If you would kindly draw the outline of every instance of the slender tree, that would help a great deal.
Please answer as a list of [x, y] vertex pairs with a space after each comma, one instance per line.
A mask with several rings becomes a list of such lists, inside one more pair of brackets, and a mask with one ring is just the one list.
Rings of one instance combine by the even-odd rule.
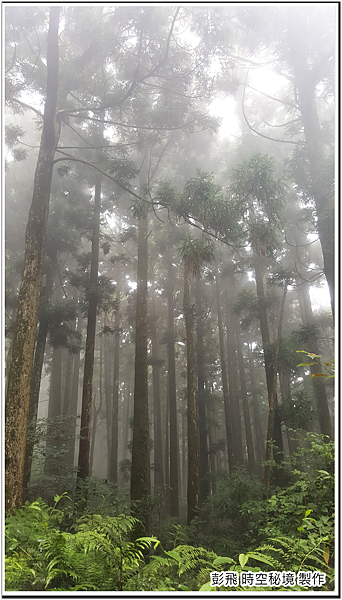
[[114, 353], [113, 376], [113, 389], [111, 419], [111, 444], [109, 458], [109, 480], [115, 483], [118, 483], [118, 445], [119, 423], [119, 396], [120, 374], [120, 339], [121, 335], [120, 300], [121, 292], [119, 282], [117, 282], [116, 291], [116, 302], [114, 324]]
[[[135, 513], [140, 516], [146, 528], [148, 528], [147, 501], [150, 492], [149, 485], [149, 425], [148, 402], [148, 389], [147, 340], [147, 285], [148, 263], [148, 217], [145, 205], [140, 205], [140, 212], [138, 222], [138, 255], [137, 278], [136, 323], [135, 346], [134, 410], [133, 427], [131, 482], [130, 488], [132, 505]], [[140, 174], [140, 187], [146, 194], [146, 182]]]
[[191, 302], [191, 275], [196, 275], [200, 270], [203, 264], [211, 262], [214, 257], [214, 250], [212, 244], [198, 239], [194, 239], [191, 235], [180, 245], [180, 251], [181, 257], [184, 263], [184, 285], [183, 306], [186, 330], [187, 348], [187, 399], [188, 421], [188, 476], [187, 499], [188, 506], [187, 521], [189, 525], [196, 515], [198, 510], [199, 481], [198, 468], [198, 441], [197, 426], [196, 403], [195, 357], [194, 334], [194, 308]]
[[196, 344], [197, 366], [197, 396], [198, 418], [199, 448], [199, 506], [202, 506], [206, 500], [209, 492], [209, 486], [208, 473], [209, 469], [208, 456], [207, 431], [205, 397], [205, 359], [204, 336], [204, 323], [202, 303], [202, 291], [200, 273], [196, 273], [196, 284], [195, 288], [196, 292]]
[[179, 453], [178, 446], [177, 408], [176, 389], [176, 373], [175, 350], [174, 302], [174, 269], [172, 265], [172, 257], [169, 246], [166, 251], [167, 273], [167, 279], [166, 288], [168, 307], [167, 338], [168, 374], [168, 392], [170, 416], [170, 516], [179, 517], [179, 505], [178, 474], [179, 469], [178, 462]]
[[23, 489], [24, 465], [30, 395], [30, 384], [32, 369], [43, 269], [46, 230], [54, 156], [59, 137], [60, 123], [56, 122], [56, 113], [58, 89], [58, 65], [59, 59], [58, 36], [59, 19], [61, 7], [51, 6], [49, 14], [49, 27], [47, 41], [47, 81], [42, 134], [34, 182], [33, 194], [26, 234], [24, 265], [18, 301], [17, 316], [12, 348], [12, 355], [8, 378], [6, 405], [5, 492], [5, 500], [6, 510], [11, 513], [21, 504]]
[[[81, 423], [77, 481], [84, 480], [89, 477], [90, 443], [90, 431], [92, 402], [94, 357], [95, 347], [96, 322], [97, 308], [97, 289], [99, 257], [100, 227], [101, 201], [101, 176], [96, 174], [94, 190], [94, 207], [93, 222], [92, 245], [90, 275], [90, 286], [88, 308], [88, 313], [85, 354], [84, 363], [84, 371], [82, 395], [82, 400]], [[86, 494], [84, 489], [82, 489], [82, 502], [87, 502]]]

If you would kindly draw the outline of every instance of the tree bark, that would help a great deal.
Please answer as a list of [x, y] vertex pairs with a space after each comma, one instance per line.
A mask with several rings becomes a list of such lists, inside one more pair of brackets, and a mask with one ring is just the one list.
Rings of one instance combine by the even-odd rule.
[[34, 181], [33, 195], [26, 232], [24, 264], [18, 301], [17, 316], [12, 348], [12, 356], [9, 372], [6, 398], [5, 449], [5, 507], [9, 514], [21, 505], [23, 489], [24, 466], [30, 396], [30, 385], [32, 372], [39, 304], [42, 281], [47, 220], [55, 150], [59, 139], [60, 126], [55, 123], [58, 89], [58, 64], [59, 60], [58, 37], [60, 6], [51, 6], [49, 17], [49, 27], [47, 39], [47, 84], [42, 135]]
[[[161, 407], [160, 373], [160, 366], [157, 362], [153, 362], [152, 367], [153, 404], [153, 415], [154, 437], [154, 486], [164, 485], [164, 468], [163, 459], [162, 436]], [[159, 360], [158, 345], [157, 318], [155, 302], [155, 298], [154, 283], [152, 283], [152, 315], [154, 319], [153, 329], [151, 334], [152, 350], [152, 358]]]
[[[90, 431], [92, 402], [93, 380], [97, 306], [97, 289], [98, 275], [99, 253], [100, 227], [101, 201], [101, 176], [96, 174], [94, 200], [94, 209], [91, 260], [90, 277], [90, 285], [86, 342], [84, 362], [84, 372], [82, 394], [82, 401], [81, 422], [78, 464], [77, 484], [89, 477], [90, 463]], [[82, 501], [85, 505], [87, 501], [85, 488], [83, 488], [83, 496]]]
[[216, 270], [216, 290], [217, 312], [218, 321], [219, 339], [221, 367], [221, 372], [223, 395], [225, 419], [226, 437], [227, 443], [228, 465], [230, 473], [236, 463], [235, 450], [233, 445], [232, 426], [232, 419], [229, 398], [228, 386], [227, 363], [224, 342], [224, 336], [222, 318], [220, 283], [219, 274]]
[[202, 290], [200, 274], [197, 274], [196, 279], [196, 339], [197, 361], [197, 380], [198, 384], [197, 389], [198, 421], [199, 445], [199, 507], [204, 504], [209, 493], [209, 481], [208, 477], [209, 469], [208, 453], [207, 432], [206, 416], [205, 397], [205, 381], [204, 338], [203, 324], [202, 303]]
[[[110, 467], [111, 445], [111, 436], [112, 414], [111, 381], [111, 369], [110, 358], [111, 352], [109, 340], [110, 333], [105, 333], [104, 336], [104, 387], [105, 396], [106, 416], [106, 434], [107, 450], [108, 464], [107, 477], [110, 482]], [[106, 313], [104, 319], [104, 328], [108, 327], [108, 321]]]
[[[67, 442], [67, 451], [65, 457], [66, 465], [72, 469], [74, 468], [75, 448], [76, 426], [76, 421], [78, 405], [79, 385], [80, 357], [80, 350], [74, 355], [73, 368], [73, 373], [71, 385], [71, 399], [67, 414], [70, 416], [70, 437]], [[83, 322], [81, 310], [79, 310], [77, 322], [77, 331], [79, 334], [82, 332]]]
[[[145, 212], [139, 219], [138, 234], [138, 256], [137, 281], [136, 327], [135, 362], [134, 397], [134, 410], [131, 479], [131, 498], [133, 513], [139, 516], [145, 526], [148, 527], [147, 503], [149, 492], [149, 434], [147, 356], [147, 285], [148, 263], [148, 223], [147, 216]], [[136, 504], [137, 500], [141, 505], [140, 510]]]
[[118, 454], [119, 416], [119, 393], [120, 371], [120, 314], [119, 310], [120, 302], [120, 289], [119, 282], [117, 282], [116, 293], [116, 300], [117, 304], [116, 308], [114, 326], [114, 353], [113, 376], [113, 393], [112, 410], [111, 433], [110, 469], [109, 480], [116, 484], [118, 481]]
[[185, 260], [184, 271], [184, 292], [183, 303], [186, 329], [187, 349], [187, 398], [188, 420], [188, 475], [187, 498], [188, 509], [187, 516], [187, 523], [189, 526], [193, 518], [197, 515], [198, 509], [199, 482], [198, 467], [198, 445], [197, 430], [196, 407], [195, 372], [194, 324], [194, 319], [193, 308], [191, 304], [190, 291], [190, 268]]
[[260, 465], [264, 459], [264, 444], [265, 436], [263, 435], [263, 431], [261, 419], [258, 399], [258, 395], [256, 385], [254, 373], [254, 367], [251, 349], [248, 344], [248, 360], [249, 364], [250, 386], [251, 400], [252, 398], [253, 417], [254, 433], [256, 456], [258, 465]]
[[[321, 378], [313, 378], [312, 381], [313, 389], [316, 402], [318, 419], [321, 433], [328, 436], [333, 440], [333, 429], [330, 416], [327, 396], [324, 382], [319, 379]], [[313, 325], [313, 315], [309, 290], [309, 285], [305, 282], [303, 283], [298, 281], [297, 289], [303, 325]], [[308, 339], [306, 344], [308, 351], [320, 355], [316, 333], [313, 332]], [[318, 365], [310, 365], [310, 370], [312, 375], [321, 372], [321, 367]]]
[[332, 313], [334, 318], [334, 195], [331, 190], [332, 182], [327, 180], [327, 162], [321, 127], [318, 114], [315, 91], [322, 78], [322, 64], [312, 66], [308, 64], [306, 44], [302, 42], [306, 39], [305, 33], [310, 24], [300, 8], [296, 10], [296, 24], [293, 28], [293, 10], [288, 10], [288, 21], [291, 25], [287, 32], [287, 36], [290, 52], [290, 62], [295, 78], [294, 85], [296, 89], [303, 124], [311, 181], [317, 216], [317, 228], [322, 250], [324, 265], [323, 269], [329, 287]]
[[227, 289], [226, 310], [227, 351], [228, 378], [229, 394], [229, 400], [233, 422], [232, 435], [234, 450], [236, 464], [244, 464], [244, 457], [242, 445], [242, 427], [240, 405], [236, 382], [236, 373], [237, 369], [236, 360], [236, 354], [234, 330], [232, 324], [232, 317], [228, 291]]
[[[274, 360], [271, 347], [269, 329], [267, 316], [266, 301], [259, 245], [257, 241], [253, 245], [253, 258], [257, 292], [259, 320], [264, 354], [264, 359], [268, 397], [269, 406], [270, 406], [273, 392]], [[272, 426], [277, 443], [277, 447], [274, 451], [274, 459], [277, 464], [277, 475], [280, 475], [281, 464], [283, 460], [282, 434], [281, 431], [281, 421], [279, 413], [279, 407], [277, 401], [276, 391], [272, 401], [274, 405], [272, 411], [277, 413], [276, 418], [272, 417]]]
[[57, 419], [62, 416], [61, 396], [62, 374], [62, 347], [53, 348], [52, 361], [52, 367], [50, 381], [47, 432], [45, 466], [45, 473], [51, 476], [56, 475], [60, 475], [61, 470], [60, 460], [61, 456], [56, 459], [54, 455], [59, 451], [61, 443], [61, 424]]
[[178, 472], [179, 468], [178, 461], [179, 456], [178, 439], [177, 416], [176, 381], [175, 349], [174, 310], [173, 273], [171, 251], [167, 249], [167, 270], [168, 278], [166, 292], [167, 292], [168, 312], [167, 350], [168, 358], [168, 382], [169, 400], [170, 422], [170, 516], [179, 517], [179, 501], [178, 478]]
[[275, 402], [277, 394], [276, 390], [277, 386], [277, 363], [282, 331], [286, 296], [287, 292], [287, 285], [285, 283], [282, 297], [277, 337], [274, 355], [273, 366], [272, 388], [269, 406], [269, 414], [267, 436], [266, 444], [264, 477], [265, 495], [268, 496], [270, 476], [270, 464], [272, 452], [272, 448], [275, 414]]
[[239, 322], [235, 319], [236, 346], [238, 359], [240, 377], [241, 387], [241, 394], [245, 427], [248, 461], [248, 465], [251, 472], [254, 472], [255, 468], [255, 461], [252, 431], [251, 425], [246, 382], [245, 377], [244, 360]]
[[56, 255], [54, 255], [46, 268], [46, 284], [42, 291], [40, 302], [41, 317], [38, 332], [34, 360], [34, 365], [31, 379], [30, 402], [28, 420], [28, 426], [25, 456], [24, 475], [23, 485], [24, 491], [24, 500], [27, 500], [27, 495], [31, 473], [33, 453], [35, 442], [35, 436], [41, 379], [43, 367], [46, 342], [48, 331], [48, 319], [46, 310], [51, 300], [55, 275], [56, 265]]

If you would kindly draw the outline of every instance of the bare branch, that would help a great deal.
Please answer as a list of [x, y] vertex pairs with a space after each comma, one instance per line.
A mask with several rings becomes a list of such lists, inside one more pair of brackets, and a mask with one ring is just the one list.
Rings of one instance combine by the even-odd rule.
[[250, 85], [245, 83], [246, 84], [241, 84], [264, 96], [272, 100], [282, 104], [286, 106], [289, 106], [298, 110], [298, 106], [282, 99], [277, 98], [273, 96], [259, 90]]
[[54, 159], [53, 164], [63, 161], [70, 161], [79, 163], [87, 166], [98, 172], [104, 176], [111, 180], [119, 186], [122, 190], [127, 192], [139, 200], [146, 202], [148, 202], [147, 200], [136, 193], [126, 186], [121, 182], [104, 171], [92, 163], [84, 160], [73, 157], [62, 151], [57, 149], [56, 151], [65, 155], [65, 158]]
[[13, 101], [17, 103], [24, 108], [31, 110], [36, 113], [39, 117], [43, 119], [43, 115], [39, 110], [28, 104], [27, 104], [16, 98], [12, 98]]
[[[109, 125], [114, 125], [120, 127], [132, 129], [136, 129], [152, 131], [158, 130], [159, 131], [172, 131], [181, 130], [186, 127], [196, 122], [196, 118], [188, 122], [184, 123], [180, 126], [172, 127], [156, 127], [145, 125], [129, 124], [110, 120], [97, 118], [88, 116], [82, 116], [75, 114], [70, 113], [69, 117], [77, 118], [81, 119], [88, 120], [98, 123], [103, 123]], [[64, 111], [60, 111], [61, 113]]]
[[264, 119], [262, 119], [265, 124], [270, 127], [275, 128], [280, 128], [285, 127], [289, 125], [297, 122], [301, 120], [301, 118], [299, 117], [297, 118], [292, 120], [285, 123], [279, 124], [273, 124], [268, 122]]
[[[261, 137], [268, 139], [271, 141], [274, 141], [280, 143], [284, 143], [296, 145], [297, 145], [303, 142], [298, 142], [287, 140], [278, 139], [267, 136], [256, 130], [251, 126], [246, 116], [244, 104], [245, 92], [246, 86], [245, 84], [244, 88], [242, 100], [242, 110], [245, 121], [249, 129]], [[247, 77], [248, 73], [247, 73], [246, 78], [247, 80]]]
[[288, 240], [285, 233], [285, 240], [288, 245], [295, 248], [305, 247], [317, 242], [320, 239], [318, 238], [312, 241], [305, 244], [291, 244]]

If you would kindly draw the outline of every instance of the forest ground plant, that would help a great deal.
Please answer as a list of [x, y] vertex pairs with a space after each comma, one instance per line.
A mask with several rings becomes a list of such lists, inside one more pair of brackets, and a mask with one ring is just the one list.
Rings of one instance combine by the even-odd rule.
[[136, 519], [125, 514], [114, 517], [95, 515], [84, 516], [78, 519], [75, 533], [61, 531], [61, 526], [66, 512], [55, 507], [62, 497], [56, 496], [54, 507], [48, 507], [41, 499], [31, 504], [27, 503], [12, 516], [8, 517], [6, 524], [6, 590], [40, 591], [45, 590], [68, 590], [72, 591], [87, 590], [122, 590], [127, 580], [141, 568], [144, 563], [143, 551], [152, 545], [156, 547], [159, 542], [154, 538], [145, 537], [131, 542], [128, 537], [136, 523]]
[[[24, 591], [104, 591], [113, 590], [136, 591], [214, 591], [209, 582], [210, 572], [223, 570], [256, 572], [261, 571], [318, 571], [326, 574], [326, 583], [318, 590], [329, 591], [333, 590], [334, 535], [333, 442], [325, 443], [318, 434], [307, 434], [308, 445], [300, 452], [305, 455], [306, 471], [292, 470], [290, 485], [285, 489], [276, 489], [266, 503], [262, 496], [262, 486], [241, 468], [219, 482], [217, 496], [211, 507], [211, 517], [207, 531], [216, 523], [215, 536], [206, 535], [201, 515], [185, 528], [173, 520], [160, 533], [164, 539], [172, 538], [170, 549], [164, 549], [156, 537], [147, 537], [130, 541], [137, 520], [126, 514], [107, 516], [89, 512], [75, 519], [71, 499], [65, 494], [55, 497], [53, 506], [49, 506], [41, 500], [26, 504], [6, 519], [6, 590]], [[248, 591], [282, 591], [289, 588], [277, 587], [256, 587]], [[237, 586], [230, 591], [247, 591], [243, 586]], [[224, 528], [229, 516], [232, 527]], [[302, 591], [296, 584], [292, 591]], [[113, 500], [119, 500], [112, 489]], [[92, 487], [99, 489], [95, 480]]]

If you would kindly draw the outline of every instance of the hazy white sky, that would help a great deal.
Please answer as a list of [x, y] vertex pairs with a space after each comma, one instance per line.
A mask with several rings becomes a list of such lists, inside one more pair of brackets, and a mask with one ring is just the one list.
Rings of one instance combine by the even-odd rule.
[[[220, 133], [221, 138], [232, 136], [233, 137], [239, 135], [239, 123], [238, 118], [235, 113], [236, 101], [234, 97], [228, 97], [222, 100], [216, 99], [210, 104], [210, 113], [214, 116], [218, 116], [223, 118]], [[269, 67], [260, 67], [249, 71], [248, 78], [248, 84], [260, 91], [273, 96], [284, 82], [284, 78], [274, 73]]]

